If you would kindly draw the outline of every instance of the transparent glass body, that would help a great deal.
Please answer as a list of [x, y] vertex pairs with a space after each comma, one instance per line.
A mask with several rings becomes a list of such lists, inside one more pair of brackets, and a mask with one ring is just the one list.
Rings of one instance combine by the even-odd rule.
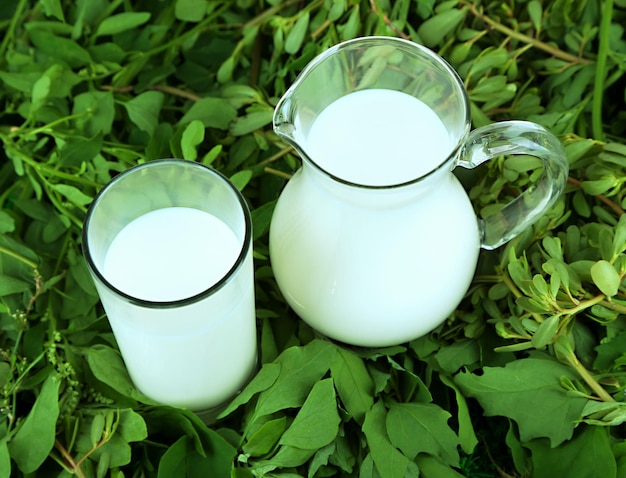
[[[159, 160], [137, 166], [118, 175], [100, 191], [88, 211], [83, 230], [83, 252], [130, 376], [139, 390], [149, 398], [168, 405], [185, 407], [197, 411], [216, 407], [236, 393], [247, 381], [255, 368], [257, 356], [256, 324], [254, 298], [251, 223], [248, 207], [238, 190], [221, 174], [200, 164], [179, 160]], [[233, 231], [239, 253], [226, 274], [201, 292], [175, 300], [144, 300], [116, 287], [105, 272], [105, 260], [111, 244], [121, 230], [134, 220], [148, 213], [170, 207], [191, 208], [209, 213], [224, 223]], [[189, 243], [210, 242], [208, 237], [189, 237]], [[212, 265], [199, 262], [193, 266], [207, 271]], [[159, 241], [159, 234], [155, 234], [149, 241]], [[175, 255], [178, 251], [172, 250], [165, 253]]]
[[[297, 150], [304, 164], [287, 184], [277, 203], [270, 229], [270, 257], [276, 280], [286, 300], [301, 318], [325, 335], [347, 343], [364, 346], [384, 346], [407, 342], [433, 330], [455, 310], [471, 283], [480, 248], [495, 249], [535, 222], [555, 202], [565, 187], [568, 167], [563, 147], [555, 136], [535, 123], [516, 121], [498, 123], [471, 131], [469, 100], [460, 77], [444, 60], [429, 50], [410, 41], [385, 37], [366, 37], [344, 42], [319, 55], [304, 70], [278, 103], [274, 116], [274, 131]], [[438, 116], [447, 131], [448, 154], [426, 172], [391, 183], [372, 185], [337, 176], [327, 162], [311, 156], [307, 139], [314, 123], [325, 108], [350, 93], [371, 89], [400, 91], [420, 100]], [[473, 168], [489, 159], [506, 154], [523, 154], [538, 157], [544, 166], [541, 178], [532, 187], [485, 221], [476, 218], [466, 192], [451, 171], [456, 167]], [[397, 155], [413, 157], [415, 161], [424, 161], [422, 150], [399, 150], [396, 144], [388, 144], [388, 158], [380, 158], [381, 164]], [[349, 158], [350, 151], [342, 158], [358, 165], [359, 158]]]

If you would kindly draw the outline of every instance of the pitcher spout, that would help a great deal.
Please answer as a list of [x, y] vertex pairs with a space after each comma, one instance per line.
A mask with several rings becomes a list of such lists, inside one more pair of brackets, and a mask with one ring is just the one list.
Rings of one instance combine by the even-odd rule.
[[273, 119], [273, 129], [278, 136], [293, 146], [297, 146], [295, 143], [295, 113], [291, 95], [289, 91], [281, 99], [274, 110]]

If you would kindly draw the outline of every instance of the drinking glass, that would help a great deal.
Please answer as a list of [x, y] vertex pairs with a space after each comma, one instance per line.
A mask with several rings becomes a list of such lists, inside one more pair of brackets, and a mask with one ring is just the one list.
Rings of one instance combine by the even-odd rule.
[[[243, 386], [255, 369], [257, 350], [253, 273], [251, 220], [248, 207], [240, 192], [220, 173], [198, 163], [174, 159], [146, 162], [116, 176], [98, 194], [89, 208], [84, 225], [82, 246], [85, 259], [132, 381], [145, 396], [164, 404], [200, 411], [214, 408], [225, 402]], [[155, 211], [161, 213], [168, 208], [188, 208], [210, 214], [233, 232], [231, 248], [238, 252], [224, 274], [174, 297], [158, 292], [146, 298], [113, 281], [105, 265], [113, 241], [124, 228], [137, 219]], [[127, 271], [156, 289], [166, 278], [167, 270], [156, 265], [180, 261], [198, 277], [211, 276], [212, 263], [204, 263], [196, 252], [211, 246], [212, 235], [205, 233], [186, 238], [185, 244], [171, 248], [162, 241], [174, 226], [169, 215], [138, 246], [159, 252], [147, 258], [156, 267], [146, 267], [146, 271]]]

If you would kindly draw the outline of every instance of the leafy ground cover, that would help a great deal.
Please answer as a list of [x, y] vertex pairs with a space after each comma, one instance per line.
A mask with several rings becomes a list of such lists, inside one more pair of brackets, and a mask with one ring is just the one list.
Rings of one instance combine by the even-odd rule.
[[[0, 5], [0, 141], [0, 476], [143, 477], [210, 476], [353, 477], [626, 477], [626, 320], [626, 195], [625, 89], [626, 49], [624, 0], [485, 1], [385, 0], [222, 0], [77, 0], [4, 0]], [[462, 76], [471, 99], [474, 126], [505, 119], [528, 119], [544, 125], [562, 138], [570, 164], [568, 187], [561, 201], [531, 229], [498, 251], [483, 251], [471, 290], [450, 319], [430, 335], [395, 348], [365, 349], [342, 346], [320, 337], [290, 312], [275, 286], [268, 258], [267, 231], [275, 199], [300, 160], [271, 130], [272, 108], [297, 74], [314, 56], [335, 43], [362, 35], [400, 36], [427, 45], [449, 60]], [[208, 164], [223, 172], [242, 190], [253, 211], [261, 369], [210, 427], [188, 411], [143, 403], [130, 382], [81, 257], [80, 234], [85, 211], [97, 191], [118, 172], [140, 162], [172, 156]], [[502, 158], [463, 178], [480, 215], [486, 218], [540, 175], [525, 158]]]

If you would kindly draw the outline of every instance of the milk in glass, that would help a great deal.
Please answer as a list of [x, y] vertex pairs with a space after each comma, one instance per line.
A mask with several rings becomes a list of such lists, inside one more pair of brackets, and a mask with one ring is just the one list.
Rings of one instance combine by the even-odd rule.
[[[299, 316], [323, 334], [341, 341], [362, 346], [382, 346], [396, 344], [416, 338], [430, 331], [452, 312], [470, 285], [480, 246], [476, 217], [465, 191], [449, 170], [455, 165], [447, 159], [454, 149], [445, 126], [436, 113], [420, 100], [403, 92], [381, 89], [352, 92], [334, 101], [319, 114], [307, 128], [301, 128], [293, 134], [306, 156], [303, 165], [286, 186], [277, 205], [270, 231], [270, 251], [274, 273], [286, 299]], [[416, 183], [397, 187], [420, 178]]]
[[149, 212], [132, 221], [119, 232], [108, 249], [104, 265], [104, 274], [113, 286], [136, 298], [153, 301], [175, 301], [194, 296], [209, 288], [227, 274], [236, 261], [241, 247], [241, 242], [227, 225], [211, 214], [197, 209], [182, 207], [168, 207]]
[[[225, 283], [213, 297], [171, 308], [127, 307], [115, 300], [106, 300], [111, 291], [99, 287], [107, 313], [133, 382], [149, 397], [163, 403], [200, 410], [215, 406], [227, 399], [250, 377], [256, 361], [256, 336], [249, 322], [254, 320], [254, 298], [251, 281], [251, 252], [240, 266], [247, 270]], [[210, 213], [187, 207], [168, 207], [149, 212], [133, 220], [120, 231], [111, 243], [104, 260], [103, 272], [110, 284], [128, 296], [145, 301], [162, 302], [180, 301], [202, 293], [218, 283], [235, 267], [243, 246], [242, 242], [226, 224]]]

